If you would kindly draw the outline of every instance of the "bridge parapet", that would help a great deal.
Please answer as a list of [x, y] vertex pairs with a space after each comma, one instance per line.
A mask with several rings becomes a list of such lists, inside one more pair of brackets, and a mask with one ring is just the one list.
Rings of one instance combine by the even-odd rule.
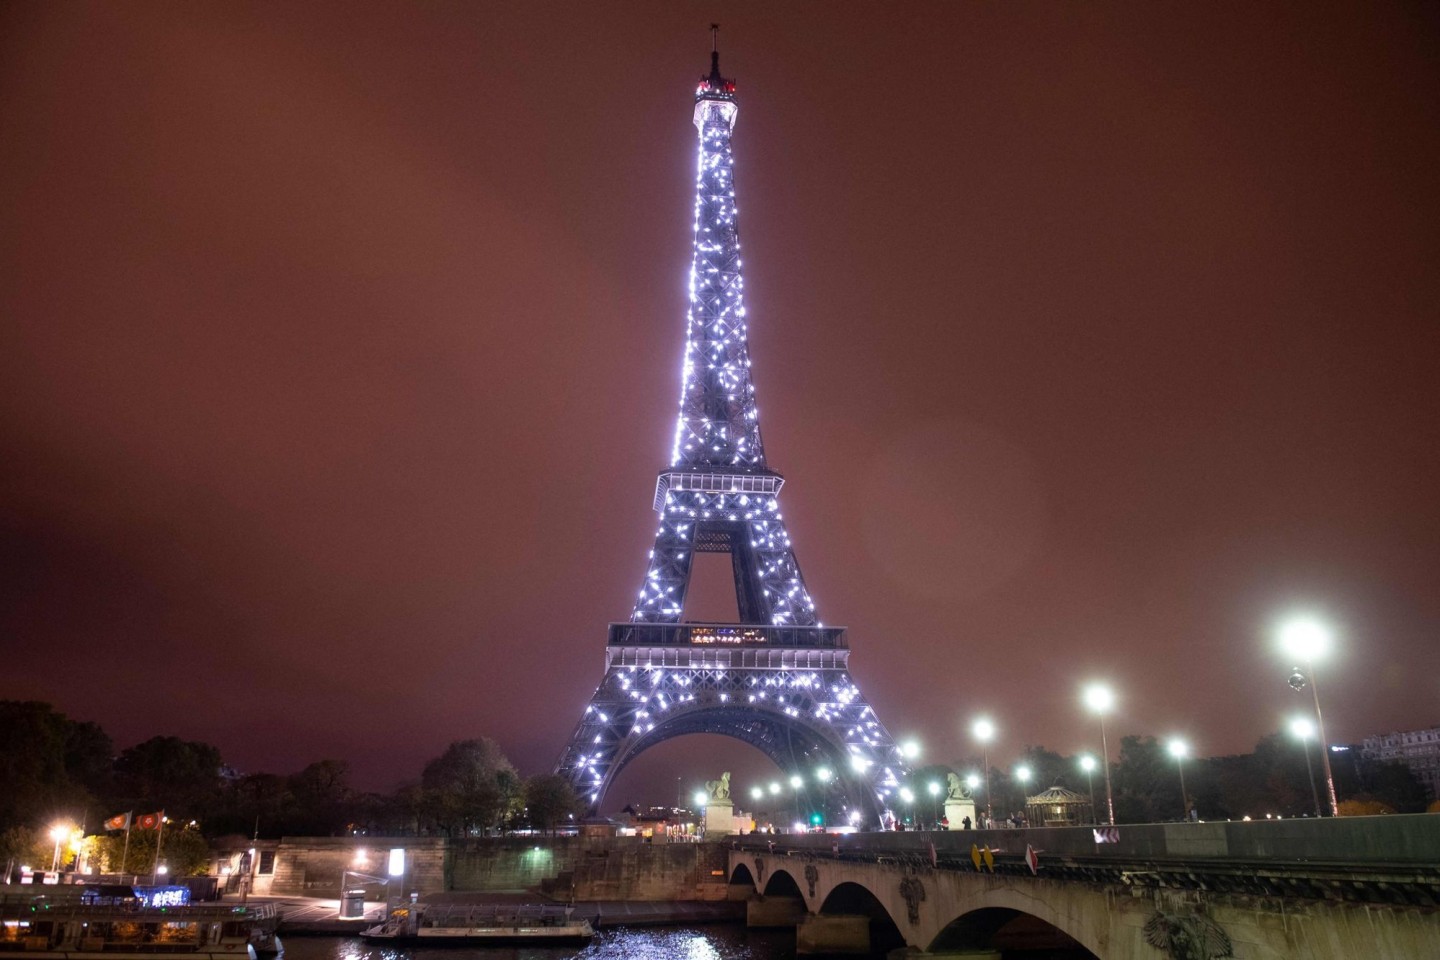
[[[1236, 860], [1250, 862], [1296, 862], [1346, 864], [1440, 864], [1440, 814], [1419, 814], [1366, 817], [1121, 825], [1114, 828], [1113, 842], [1097, 843], [1094, 828], [1086, 827], [846, 834], [838, 841], [845, 852], [905, 855], [928, 858], [932, 843], [938, 855], [967, 855], [971, 844], [1023, 852], [1028, 843], [1050, 857], [1089, 857], [1120, 860]], [[815, 835], [750, 836], [743, 839], [747, 848], [763, 849], [772, 840], [796, 851], [830, 852], [835, 836]]]
[[[753, 884], [756, 892], [799, 892], [809, 913], [853, 912], [855, 897], [837, 892], [862, 887], [880, 906], [908, 945], [927, 950], [975, 950], [1017, 945], [1043, 927], [1056, 949], [1073, 947], [1103, 958], [1154, 957], [1155, 938], [1175, 935], [1171, 947], [1200, 931], [1235, 944], [1234, 956], [1272, 960], [1348, 958], [1356, 956], [1440, 957], [1440, 817], [1392, 817], [1313, 821], [1280, 829], [1273, 823], [1136, 825], [1120, 827], [1113, 842], [1098, 843], [1088, 828], [833, 835], [752, 836], [735, 839], [730, 856], [732, 881]], [[993, 862], [976, 867], [971, 846], [991, 849]], [[1040, 851], [1038, 876], [1023, 860], [1027, 845]]]

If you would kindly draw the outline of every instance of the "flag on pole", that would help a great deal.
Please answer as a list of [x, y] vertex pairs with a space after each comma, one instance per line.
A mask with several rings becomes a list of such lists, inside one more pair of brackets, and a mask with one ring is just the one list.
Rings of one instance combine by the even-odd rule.
[[928, 844], [929, 850], [929, 855], [933, 869], [938, 866], [937, 859], [937, 852], [933, 841]]
[[154, 813], [142, 814], [135, 818], [135, 827], [142, 829], [159, 829], [163, 820], [164, 810]]
[[130, 829], [133, 811], [114, 816], [104, 821], [103, 828], [108, 831], [121, 830], [126, 830]]
[[1038, 875], [1038, 856], [1032, 845], [1027, 844], [1025, 855], [1025, 860], [1033, 875]]

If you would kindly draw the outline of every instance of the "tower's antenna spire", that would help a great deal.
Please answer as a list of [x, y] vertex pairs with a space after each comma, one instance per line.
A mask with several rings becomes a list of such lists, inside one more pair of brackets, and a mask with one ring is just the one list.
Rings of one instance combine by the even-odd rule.
[[717, 23], [711, 23], [712, 41], [712, 67], [709, 79], [718, 86], [723, 80], [721, 76], [719, 68], [718, 39], [718, 32], [720, 25]]

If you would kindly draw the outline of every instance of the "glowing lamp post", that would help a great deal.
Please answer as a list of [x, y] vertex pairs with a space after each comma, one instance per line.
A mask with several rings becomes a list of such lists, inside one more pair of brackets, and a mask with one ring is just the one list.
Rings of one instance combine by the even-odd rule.
[[52, 859], [51, 872], [58, 871], [60, 862], [61, 845], [70, 835], [71, 828], [63, 824], [55, 824], [49, 832], [49, 836], [54, 842], [54, 853]]
[[915, 796], [913, 792], [907, 787], [902, 787], [899, 791], [900, 798], [906, 803], [910, 810], [910, 818], [912, 822], [913, 829], [914, 814], [913, 812]]
[[1089, 792], [1092, 805], [1092, 820], [1094, 815], [1095, 805], [1095, 798], [1093, 784], [1093, 773], [1096, 767], [1096, 761], [1092, 756], [1086, 755], [1082, 755], [1079, 760], [1080, 766], [1086, 775]]
[[1104, 760], [1108, 823], [1113, 826], [1115, 822], [1112, 789], [1108, 759], [1108, 747], [1104, 721], [1105, 715], [1114, 705], [1114, 696], [1107, 686], [1096, 683], [1087, 687], [1084, 692], [1084, 700], [1088, 708], [1099, 715], [1102, 740], [1102, 756]]
[[1027, 806], [1028, 796], [1028, 786], [1033, 774], [1031, 769], [1028, 765], [1022, 764], [1015, 769], [1014, 774], [1015, 779], [1020, 784], [1021, 792], [1021, 804], [1023, 808]]
[[906, 741], [900, 745], [899, 749], [903, 758], [909, 761], [915, 761], [920, 755], [920, 746], [914, 739]]
[[1315, 728], [1308, 718], [1298, 717], [1291, 721], [1290, 728], [1291, 733], [1299, 740], [1306, 760], [1307, 774], [1312, 792], [1316, 818], [1322, 817], [1321, 804], [1315, 780], [1308, 747], [1308, 740], [1315, 735]]
[[972, 797], [974, 792], [978, 789], [982, 781], [979, 775], [972, 772], [967, 775], [965, 779], [966, 786], [971, 793]]
[[940, 783], [933, 781], [928, 784], [927, 789], [932, 798], [932, 822], [938, 823], [939, 819], [939, 797], [941, 790]]
[[1331, 644], [1331, 632], [1327, 626], [1316, 619], [1304, 618], [1289, 621], [1282, 626], [1279, 633], [1280, 644], [1287, 652], [1305, 664], [1305, 674], [1296, 673], [1291, 679], [1291, 684], [1297, 691], [1303, 688], [1307, 679], [1312, 690], [1319, 743], [1331, 815], [1338, 816], [1338, 805], [1323, 723], [1323, 718], [1318, 693], [1318, 685], [1314, 662], [1327, 652]]
[[1189, 803], [1184, 781], [1183, 770], [1183, 761], [1188, 752], [1188, 745], [1183, 741], [1177, 738], [1171, 740], [1167, 747], [1168, 751], [1176, 760], [1179, 774], [1182, 802], [1182, 820], [1189, 820]]
[[984, 768], [984, 782], [987, 802], [986, 807], [986, 813], [987, 823], [993, 819], [993, 806], [991, 794], [989, 777], [988, 746], [995, 736], [996, 730], [995, 726], [990, 719], [982, 717], [975, 720], [972, 725], [972, 735], [981, 743]]

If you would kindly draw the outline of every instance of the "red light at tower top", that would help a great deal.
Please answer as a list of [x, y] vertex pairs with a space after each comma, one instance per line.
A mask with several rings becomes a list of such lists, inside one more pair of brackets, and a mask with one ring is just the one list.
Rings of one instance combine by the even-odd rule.
[[704, 76], [700, 79], [696, 93], [697, 99], [706, 98], [726, 98], [733, 97], [735, 90], [734, 80], [725, 78], [721, 75], [719, 67], [718, 40], [719, 24], [711, 23], [712, 37], [711, 71], [708, 76]]

